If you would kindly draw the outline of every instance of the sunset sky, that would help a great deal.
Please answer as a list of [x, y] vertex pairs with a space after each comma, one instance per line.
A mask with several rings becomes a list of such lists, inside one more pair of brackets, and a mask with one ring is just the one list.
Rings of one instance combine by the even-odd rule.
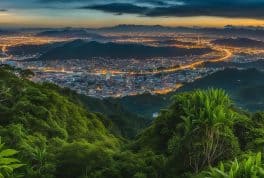
[[6, 26], [29, 27], [63, 27], [67, 26], [82, 27], [96, 27], [111, 26], [119, 24], [133, 24], [152, 25], [156, 24], [170, 26], [214, 26], [221, 27], [229, 24], [246, 26], [250, 25], [257, 26], [264, 26], [264, 0], [0, 0], [0, 26]]

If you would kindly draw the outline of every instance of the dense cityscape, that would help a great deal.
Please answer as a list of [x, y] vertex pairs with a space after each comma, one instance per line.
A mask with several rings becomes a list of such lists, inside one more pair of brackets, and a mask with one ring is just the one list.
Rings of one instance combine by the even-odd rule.
[[[226, 46], [222, 46], [211, 43], [214, 37], [206, 37], [205, 35], [190, 33], [158, 33], [146, 33], [135, 33], [136, 38], [118, 33], [107, 33], [103, 35], [114, 42], [122, 44], [124, 43], [141, 44], [152, 46], [170, 46], [175, 47], [180, 46], [181, 48], [192, 49], [203, 47], [208, 47], [213, 51], [200, 55], [189, 55], [174, 57], [155, 57], [143, 59], [137, 58], [127, 58], [95, 57], [84, 59], [73, 59], [63, 60], [59, 59], [43, 60], [31, 60], [39, 58], [40, 54], [36, 52], [28, 54], [24, 53], [13, 54], [9, 49], [27, 45], [36, 46], [76, 40], [76, 38], [67, 38], [37, 37], [32, 34], [23, 34], [23, 36], [5, 36], [0, 40], [1, 52], [1, 62], [25, 69], [31, 69], [36, 74], [31, 80], [38, 82], [51, 82], [74, 90], [79, 93], [100, 98], [111, 97], [120, 97], [145, 93], [158, 94], [164, 94], [176, 90], [183, 85], [223, 69], [225, 67], [208, 67], [204, 65], [208, 62], [213, 63], [230, 62], [241, 63], [245, 62], [250, 58], [251, 61], [257, 60], [263, 58], [264, 53], [264, 49], [248, 48], [242, 48]], [[86, 37], [81, 39], [90, 41]]]

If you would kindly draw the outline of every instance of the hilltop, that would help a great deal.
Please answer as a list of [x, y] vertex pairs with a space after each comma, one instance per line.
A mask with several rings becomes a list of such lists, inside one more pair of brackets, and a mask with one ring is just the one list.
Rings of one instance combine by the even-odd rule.
[[185, 48], [167, 47], [157, 47], [149, 46], [138, 44], [129, 44], [111, 43], [113, 42], [107, 43], [100, 43], [95, 41], [89, 42], [81, 40], [75, 40], [64, 45], [54, 48], [43, 54], [40, 58], [40, 60], [63, 59], [88, 59], [94, 57], [117, 58], [140, 58], [163, 57], [172, 57], [176, 56], [195, 55], [199, 55], [211, 52], [212, 50], [209, 48], [199, 48], [189, 49]]
[[36, 36], [45, 37], [68, 38], [89, 38], [94, 40], [99, 39], [103, 39], [107, 38], [103, 36], [98, 34], [89, 32], [84, 29], [77, 29], [71, 28], [68, 28], [64, 29], [58, 29], [43, 31], [36, 34]]
[[242, 48], [240, 47], [255, 48], [263, 48], [264, 46], [264, 42], [257, 40], [255, 40], [247, 38], [225, 38], [221, 39], [217, 39], [211, 42], [218, 45], [221, 45], [234, 47], [238, 47]]

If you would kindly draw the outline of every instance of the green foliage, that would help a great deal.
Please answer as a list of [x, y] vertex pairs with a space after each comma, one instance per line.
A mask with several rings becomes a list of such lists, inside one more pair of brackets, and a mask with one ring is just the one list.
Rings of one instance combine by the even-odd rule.
[[18, 159], [14, 158], [14, 156], [19, 152], [13, 149], [6, 149], [5, 150], [4, 145], [1, 141], [1, 136], [0, 138], [0, 178], [11, 177], [14, 175], [14, 170], [23, 166]]
[[248, 136], [249, 139], [250, 137], [251, 142], [248, 143], [248, 149], [250, 149], [256, 151], [262, 151], [260, 152], [264, 153], [264, 114], [263, 112], [259, 112], [259, 113], [254, 114], [252, 118], [251, 127]]
[[75, 142], [70, 144], [66, 144], [62, 149], [57, 158], [58, 162], [58, 166], [56, 170], [56, 177], [67, 178], [77, 177], [84, 178], [123, 178], [121, 177], [132, 178], [142, 176], [155, 178], [159, 177], [163, 174], [162, 169], [165, 163], [164, 157], [156, 155], [151, 152], [144, 152], [136, 154], [129, 151], [119, 152], [107, 149], [105, 149], [100, 145], [89, 144], [82, 142]]
[[264, 177], [264, 164], [262, 160], [261, 153], [256, 153], [258, 154], [248, 156], [248, 158], [244, 158], [243, 160], [239, 161], [236, 159], [225, 165], [222, 163], [219, 164], [221, 165], [217, 168], [210, 168], [210, 171], [203, 173], [206, 177], [211, 178], [255, 178]]
[[187, 171], [192, 171], [197, 172], [207, 166], [216, 164], [218, 161], [232, 158], [239, 153], [239, 146], [238, 141], [234, 134], [232, 128], [236, 115], [231, 108], [231, 101], [224, 91], [210, 89], [212, 90], [202, 91], [198, 90], [194, 92], [180, 94], [173, 97], [173, 103], [167, 110], [163, 110], [159, 118], [155, 121], [153, 125], [142, 134], [137, 141], [136, 144], [149, 149], [154, 149], [154, 151], [168, 154], [170, 157], [169, 163], [174, 162], [175, 166], [174, 170], [178, 168], [178, 172]]
[[239, 139], [240, 143], [242, 149], [246, 151], [247, 150], [258, 152], [261, 151], [263, 154], [264, 152], [264, 113], [262, 112], [258, 112], [249, 117], [244, 118], [237, 121], [234, 126], [235, 130], [235, 133]]
[[25, 170], [25, 176], [39, 178], [54, 177], [57, 163], [56, 159], [58, 154], [62, 149], [64, 144], [79, 140], [85, 143], [100, 145], [100, 147], [114, 150], [118, 149], [121, 141], [109, 132], [96, 114], [88, 112], [85, 108], [71, 101], [71, 99], [62, 95], [55, 90], [41, 85], [33, 83], [25, 79], [21, 79], [14, 75], [14, 71], [10, 69], [0, 69], [0, 125], [0, 133], [7, 145], [18, 150], [22, 161], [26, 163]]
[[175, 157], [181, 155], [186, 159], [188, 165], [192, 169], [197, 172], [202, 168], [206, 166], [215, 164], [217, 161], [231, 157], [237, 154], [238, 145], [237, 141], [232, 132], [232, 122], [234, 119], [234, 115], [229, 108], [231, 104], [228, 96], [222, 90], [208, 90], [207, 92], [197, 91], [191, 96], [187, 96], [191, 98], [176, 98], [175, 100], [174, 106], [178, 107], [179, 104], [183, 107], [182, 122], [177, 125], [178, 133], [175, 133], [173, 137], [168, 141], [169, 150], [175, 153]]
[[21, 70], [20, 72], [20, 76], [23, 78], [29, 78], [34, 76], [35, 75], [34, 72], [30, 71], [32, 70], [27, 69], [25, 70]]
[[96, 171], [104, 169], [105, 167], [109, 167], [111, 163], [111, 150], [106, 150], [100, 145], [96, 145], [83, 142], [73, 142], [75, 143], [66, 144], [62, 149], [58, 155], [57, 158], [58, 162], [57, 171], [57, 177], [70, 178], [74, 176], [76, 177], [80, 177], [86, 175], [89, 177], [93, 177]]
[[144, 117], [139, 116], [133, 112], [128, 112], [125, 108], [120, 102], [115, 99], [111, 98], [102, 100], [100, 99], [94, 98], [84, 95], [77, 94], [69, 89], [65, 88], [60, 88], [49, 83], [44, 83], [45, 87], [54, 88], [60, 93], [71, 98], [72, 101], [83, 105], [89, 110], [97, 113], [97, 114], [104, 124], [109, 130], [117, 135], [130, 139], [135, 137], [138, 132], [144, 128], [149, 124], [150, 120]]
[[[224, 178], [263, 177], [263, 162], [261, 158], [261, 153], [253, 154], [257, 152], [264, 152], [264, 114], [260, 112], [253, 115], [235, 109], [229, 97], [223, 90], [211, 89], [202, 91], [202, 90], [175, 95], [172, 99], [172, 104], [166, 109], [162, 110], [158, 118], [132, 141], [124, 139], [121, 135], [132, 138], [135, 133], [147, 124], [146, 120], [140, 121], [141, 117], [136, 117], [125, 110], [117, 102], [108, 100], [100, 101], [95, 99], [83, 98], [68, 89], [64, 89], [52, 84], [36, 84], [24, 78], [31, 76], [30, 71], [25, 71], [8, 67], [3, 65], [0, 69], [0, 134], [9, 149], [3, 149], [3, 144], [0, 144], [0, 177], [18, 177], [13, 172], [23, 173], [24, 177], [31, 178], [153, 178], [192, 177], [215, 177]], [[248, 156], [246, 152], [254, 152]], [[212, 167], [220, 164], [219, 168]], [[97, 112], [90, 112], [89, 109]]]

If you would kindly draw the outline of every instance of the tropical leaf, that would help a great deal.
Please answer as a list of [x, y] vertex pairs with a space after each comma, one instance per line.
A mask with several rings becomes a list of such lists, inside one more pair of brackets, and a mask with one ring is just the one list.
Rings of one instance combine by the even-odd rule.
[[16, 169], [20, 167], [24, 166], [24, 164], [20, 164], [20, 161], [18, 159], [11, 157], [18, 153], [18, 151], [11, 149], [4, 149], [4, 145], [5, 144], [1, 143], [1, 136], [0, 138], [0, 178], [10, 177], [10, 175], [12, 175], [15, 169]]
[[18, 153], [18, 151], [11, 149], [7, 149], [0, 152], [0, 157], [7, 157], [12, 156]]

